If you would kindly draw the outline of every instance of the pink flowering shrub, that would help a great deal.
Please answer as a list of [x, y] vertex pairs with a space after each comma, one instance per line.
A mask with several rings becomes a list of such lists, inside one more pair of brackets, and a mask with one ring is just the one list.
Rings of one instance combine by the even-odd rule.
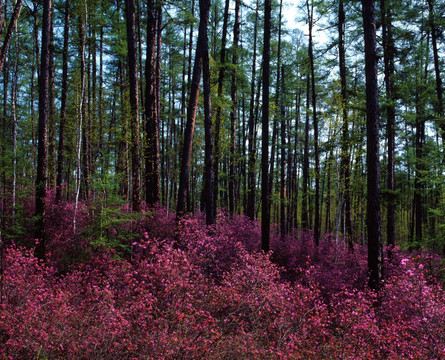
[[[68, 219], [56, 218], [59, 213], [69, 219], [72, 209], [68, 203], [55, 204], [50, 201], [49, 256], [45, 263], [38, 261], [29, 249], [12, 244], [5, 249], [3, 274], [1, 279], [0, 324], [0, 359], [7, 359], [336, 359], [441, 359], [445, 357], [445, 295], [432, 258], [406, 255], [395, 251], [391, 261], [387, 263], [385, 286], [378, 296], [366, 289], [366, 251], [358, 246], [354, 253], [349, 253], [341, 240], [336, 252], [333, 240], [325, 237], [315, 249], [310, 233], [293, 234], [283, 239], [273, 232], [271, 255], [260, 252], [260, 232], [258, 224], [240, 216], [232, 220], [224, 216], [211, 228], [206, 227], [201, 219], [187, 218], [176, 224], [173, 216], [161, 208], [149, 209], [131, 223], [121, 222], [115, 227], [116, 237], [131, 231], [136, 237], [124, 240], [129, 251], [122, 253], [119, 248], [92, 247], [81, 231], [73, 237]], [[79, 220], [88, 228], [87, 208], [81, 206]], [[89, 256], [76, 256], [79, 248]], [[73, 261], [63, 260], [65, 251]]]

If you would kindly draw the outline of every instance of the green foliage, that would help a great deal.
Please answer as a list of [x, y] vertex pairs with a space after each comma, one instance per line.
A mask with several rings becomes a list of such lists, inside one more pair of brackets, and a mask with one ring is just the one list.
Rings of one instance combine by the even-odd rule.
[[141, 219], [142, 214], [129, 212], [124, 199], [117, 194], [118, 184], [117, 178], [114, 175], [106, 174], [104, 175], [97, 175], [93, 180], [92, 185], [99, 195], [91, 206], [91, 211], [92, 223], [88, 223], [86, 228], [82, 230], [83, 235], [90, 239], [89, 244], [94, 248], [98, 247], [116, 250], [118, 254], [124, 255], [131, 250], [131, 244], [138, 236], [134, 224]]
[[[442, 198], [436, 208], [432, 208], [428, 209], [428, 214], [432, 219], [435, 225], [433, 236], [427, 239], [427, 247], [432, 250], [438, 253], [445, 253], [445, 194], [442, 194]], [[444, 274], [445, 276], [445, 269]]]

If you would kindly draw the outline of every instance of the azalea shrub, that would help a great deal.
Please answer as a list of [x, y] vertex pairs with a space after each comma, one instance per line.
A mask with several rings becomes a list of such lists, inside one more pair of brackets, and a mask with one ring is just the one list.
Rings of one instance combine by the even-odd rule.
[[[141, 217], [119, 222], [106, 236], [125, 243], [125, 252], [118, 246], [92, 246], [91, 233], [74, 233], [71, 224], [73, 209], [69, 203], [50, 203], [49, 254], [44, 263], [33, 255], [33, 248], [12, 242], [4, 250], [1, 280], [0, 323], [0, 359], [337, 359], [441, 359], [445, 357], [445, 297], [440, 272], [441, 259], [432, 255], [402, 253], [396, 249], [386, 267], [386, 278], [382, 291], [376, 295], [366, 287], [366, 250], [358, 245], [352, 254], [341, 241], [326, 236], [316, 249], [311, 233], [296, 232], [283, 238], [273, 232], [270, 254], [260, 252], [260, 225], [241, 216], [231, 219], [221, 212], [214, 226], [208, 228], [200, 217], [187, 217], [176, 223], [174, 215], [162, 208], [145, 209]], [[80, 206], [79, 212], [80, 229], [89, 228], [88, 208]], [[122, 240], [122, 233], [131, 233], [132, 237]], [[57, 214], [65, 215], [56, 221]]]

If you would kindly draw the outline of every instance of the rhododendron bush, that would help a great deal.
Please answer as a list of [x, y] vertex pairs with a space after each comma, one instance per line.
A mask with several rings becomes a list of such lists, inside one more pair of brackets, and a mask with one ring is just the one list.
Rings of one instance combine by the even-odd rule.
[[[1, 283], [0, 324], [0, 358], [9, 359], [443, 359], [445, 355], [445, 297], [439, 273], [440, 259], [396, 252], [387, 266], [387, 275], [382, 292], [376, 295], [366, 288], [366, 252], [360, 247], [352, 254], [340, 243], [336, 250], [334, 241], [327, 237], [315, 248], [310, 234], [294, 234], [284, 239], [274, 234], [271, 255], [260, 253], [259, 226], [241, 217], [231, 220], [220, 214], [217, 225], [210, 229], [205, 226], [201, 218], [186, 218], [176, 227], [174, 220], [162, 209], [155, 209], [128, 224], [121, 224], [108, 233], [110, 237], [127, 227], [137, 236], [126, 244], [125, 249], [91, 245], [87, 233], [73, 236], [71, 227], [62, 219], [51, 227], [48, 247], [51, 253], [45, 263], [36, 259], [32, 248], [12, 243], [4, 251], [4, 266]], [[48, 212], [48, 217], [72, 212], [66, 203]], [[74, 255], [80, 251], [84, 254], [66, 262], [66, 254]], [[85, 228], [89, 222], [80, 210], [80, 220]]]

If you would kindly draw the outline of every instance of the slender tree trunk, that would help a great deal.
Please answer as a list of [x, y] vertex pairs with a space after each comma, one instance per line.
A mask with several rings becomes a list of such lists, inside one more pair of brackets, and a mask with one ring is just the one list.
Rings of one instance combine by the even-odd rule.
[[[88, 45], [87, 41], [88, 19], [88, 15], [85, 10], [85, 19], [80, 20], [79, 29], [79, 35], [85, 40], [82, 40], [84, 49], [85, 75], [85, 91], [82, 97], [82, 105], [81, 109], [82, 113], [83, 135], [82, 143], [83, 161], [81, 161], [83, 182], [82, 180], [83, 189], [81, 186], [83, 198], [88, 201], [90, 199], [91, 187], [91, 136], [92, 138], [91, 129], [91, 115], [89, 110], [88, 112], [89, 100], [89, 60], [86, 51]], [[84, 6], [88, 6], [86, 2]]]
[[2, 33], [3, 29], [4, 22], [3, 19], [4, 21], [3, 6], [4, 8], [3, 0], [0, 0], [0, 33]]
[[293, 174], [293, 155], [291, 147], [292, 139], [294, 134], [292, 130], [292, 120], [293, 116], [292, 107], [289, 109], [289, 113], [286, 117], [286, 123], [285, 136], [287, 157], [286, 170], [286, 196], [287, 200], [286, 207], [286, 229], [288, 234], [292, 230], [293, 226], [292, 198], [293, 194], [293, 184], [294, 180], [292, 176]]
[[307, 231], [309, 226], [308, 211], [308, 193], [309, 171], [309, 113], [310, 91], [310, 82], [309, 73], [306, 76], [306, 105], [305, 128], [304, 150], [303, 155], [303, 175], [302, 194], [302, 201], [301, 222], [301, 226], [303, 231]]
[[78, 115], [79, 122], [78, 129], [78, 140], [76, 152], [76, 163], [75, 200], [75, 206], [73, 220], [73, 231], [75, 234], [77, 227], [77, 213], [80, 193], [82, 176], [81, 155], [83, 132], [83, 126], [85, 117], [86, 97], [86, 68], [85, 53], [86, 31], [85, 31], [87, 15], [87, 4], [85, 1], [85, 6], [84, 13], [79, 14], [79, 32], [80, 38], [79, 51], [80, 61], [81, 83], [81, 90], [79, 102]]
[[97, 31], [97, 24], [96, 15], [95, 13], [92, 20], [94, 23], [91, 27], [91, 41], [90, 45], [91, 63], [91, 101], [90, 99], [91, 107], [91, 129], [92, 127], [91, 144], [90, 152], [91, 154], [91, 171], [93, 175], [96, 171], [99, 148], [98, 149], [100, 133], [99, 135], [98, 130], [100, 131], [100, 126], [98, 126], [97, 99]]
[[59, 134], [58, 155], [57, 173], [56, 190], [56, 201], [62, 201], [63, 187], [64, 160], [65, 148], [65, 132], [66, 116], [67, 94], [68, 66], [68, 47], [70, 20], [70, 0], [67, 0], [65, 4], [65, 13], [64, 36], [63, 50], [62, 69], [62, 76], [61, 99]]
[[375, 0], [362, 0], [363, 22], [364, 30], [365, 52], [366, 92], [367, 136], [367, 220], [368, 242], [368, 258], [369, 284], [370, 288], [376, 290], [380, 289], [384, 274], [383, 253], [381, 234], [380, 201], [380, 188], [379, 184], [380, 176], [379, 145], [379, 115], [378, 92], [377, 69], [376, 36], [375, 7]]
[[145, 108], [146, 125], [145, 154], [145, 200], [148, 205], [154, 205], [160, 201], [160, 186], [159, 163], [159, 138], [157, 106], [156, 63], [156, 45], [157, 41], [156, 10], [154, 0], [149, 0], [147, 6], [147, 12], [148, 16], [147, 23], [147, 47], [145, 77], [146, 75]]
[[138, 68], [137, 63], [138, 59], [137, 52], [136, 27], [135, 0], [126, 0], [126, 16], [127, 36], [128, 54], [130, 93], [131, 118], [130, 122], [132, 143], [131, 148], [132, 187], [132, 207], [133, 211], [137, 212], [141, 211], [140, 170], [140, 160], [139, 137], [139, 100], [138, 91], [139, 87], [138, 80]]
[[[278, 150], [276, 154], [275, 153], [277, 145], [278, 127], [278, 116], [276, 113], [273, 118], [272, 134], [271, 145], [270, 168], [269, 173], [269, 183], [268, 187], [269, 195], [269, 201], [271, 202], [273, 190], [273, 184], [275, 172], [275, 160], [279, 161], [278, 160]], [[281, 75], [280, 71], [281, 65], [281, 36], [282, 14], [282, 0], [280, 3], [280, 10], [278, 32], [277, 60], [277, 70], [276, 93], [275, 102], [279, 105], [280, 89], [280, 77]]]
[[36, 256], [41, 259], [45, 259], [46, 250], [45, 207], [47, 172], [47, 138], [48, 116], [48, 111], [49, 73], [50, 41], [52, 0], [43, 0], [42, 34], [41, 57], [39, 83], [39, 113], [38, 142], [38, 158], [36, 188], [36, 216], [37, 220], [36, 225], [37, 229], [36, 238], [40, 240], [36, 247], [35, 252]]
[[250, 99], [250, 107], [248, 125], [248, 129], [249, 133], [248, 137], [249, 141], [248, 150], [248, 191], [247, 208], [246, 215], [253, 221], [255, 217], [255, 199], [256, 195], [255, 182], [255, 167], [256, 159], [255, 132], [254, 100], [255, 94], [256, 61], [257, 41], [258, 13], [258, 0], [256, 3], [256, 8], [254, 28], [253, 58], [252, 63], [252, 73]]
[[233, 216], [235, 209], [235, 194], [236, 160], [236, 134], [237, 112], [238, 103], [237, 96], [237, 77], [238, 55], [238, 45], [240, 33], [240, 22], [239, 18], [240, 6], [240, 0], [235, 0], [235, 13], [234, 34], [233, 47], [232, 45], [233, 58], [232, 63], [234, 67], [232, 71], [231, 96], [232, 102], [232, 106], [230, 118], [231, 120], [231, 130], [230, 153], [229, 178], [229, 212], [230, 216]]
[[203, 58], [206, 47], [207, 40], [207, 26], [209, 13], [210, 1], [208, 0], [200, 0], [200, 19], [198, 37], [192, 81], [191, 85], [186, 127], [185, 129], [183, 146], [182, 157], [178, 195], [177, 209], [176, 214], [178, 219], [184, 215], [186, 207], [187, 189], [189, 189], [190, 177], [190, 167], [192, 147], [198, 99], [200, 78], [203, 65]]
[[[325, 231], [330, 234], [332, 230], [331, 225], [331, 171], [333, 159], [333, 146], [329, 146], [329, 155], [327, 160], [328, 164], [327, 177], [327, 185], [326, 206]], [[331, 134], [329, 134], [328, 138], [328, 142], [329, 144], [331, 138]]]
[[318, 122], [316, 104], [315, 72], [314, 63], [312, 29], [313, 31], [313, 1], [311, 1], [311, 5], [309, 8], [309, 0], [307, 2], [309, 18], [309, 49], [308, 47], [309, 54], [311, 77], [312, 100], [313, 122], [314, 133], [315, 169], [315, 206], [314, 229], [314, 236], [315, 244], [317, 247], [319, 243], [320, 233], [320, 211], [319, 207], [320, 187], [320, 171], [319, 158], [318, 135]]
[[415, 154], [416, 158], [415, 167], [414, 196], [413, 202], [415, 221], [415, 232], [416, 248], [418, 248], [423, 239], [423, 231], [422, 227], [423, 221], [423, 183], [422, 179], [424, 170], [423, 148], [425, 131], [424, 109], [421, 96], [425, 89], [424, 79], [420, 78], [420, 85], [417, 80], [416, 93], [416, 124], [415, 147]]
[[293, 227], [298, 229], [298, 212], [299, 190], [299, 176], [298, 169], [299, 165], [298, 158], [299, 136], [299, 129], [301, 109], [301, 88], [299, 88], [296, 97], [296, 113], [295, 120], [296, 118], [294, 141], [294, 152], [293, 165], [292, 176], [293, 180], [292, 193], [292, 209]]
[[343, 122], [342, 127], [341, 154], [340, 177], [341, 186], [340, 187], [344, 203], [345, 229], [345, 233], [344, 235], [347, 239], [348, 249], [353, 252], [351, 207], [350, 170], [350, 162], [349, 149], [350, 145], [349, 132], [348, 105], [347, 96], [346, 66], [344, 40], [345, 34], [345, 14], [343, 4], [343, 0], [340, 0], [339, 4], [338, 27], [339, 64], [340, 71], [341, 89], [342, 113]]
[[393, 198], [395, 189], [395, 109], [393, 89], [394, 65], [394, 54], [395, 52], [392, 32], [391, 4], [390, 0], [380, 0], [380, 7], [382, 22], [382, 35], [384, 55], [384, 63], [386, 102], [385, 106], [387, 118], [386, 132], [388, 145], [387, 184], [390, 195], [388, 202], [387, 217], [387, 234], [388, 254], [391, 255], [392, 249], [395, 245], [395, 240], [396, 236], [395, 229], [395, 206]]
[[54, 53], [54, 33], [53, 29], [52, 20], [51, 19], [50, 40], [50, 46], [49, 69], [49, 90], [48, 129], [48, 185], [51, 189], [56, 186], [56, 125], [55, 102], [55, 76]]
[[[32, 138], [31, 142], [32, 144], [32, 149], [33, 181], [33, 185], [35, 185], [36, 173], [37, 164], [36, 166], [37, 156], [36, 157], [37, 149], [36, 142], [35, 113], [34, 109], [35, 97], [35, 72], [37, 72], [37, 78], [39, 73], [39, 55], [38, 32], [37, 9], [37, 5], [36, 1], [33, 1], [33, 13], [35, 14], [33, 18], [33, 43], [35, 51], [35, 56], [33, 56], [33, 62], [32, 67], [30, 96], [31, 98], [31, 116], [32, 126], [31, 124]], [[6, 81], [7, 76], [3, 77]]]
[[14, 30], [16, 28], [16, 24], [19, 16], [22, 4], [22, 0], [17, 0], [8, 27], [0, 52], [0, 74], [1, 72], [5, 62], [9, 44]]
[[286, 224], [287, 216], [287, 208], [286, 204], [287, 200], [286, 195], [286, 149], [287, 146], [286, 141], [286, 119], [285, 96], [285, 69], [283, 65], [281, 68], [281, 106], [280, 104], [281, 112], [281, 150], [280, 157], [281, 155], [280, 184], [280, 224], [281, 236], [284, 237], [287, 233], [287, 228]]
[[18, 37], [16, 31], [15, 40], [15, 54], [14, 65], [12, 75], [11, 103], [11, 112], [13, 123], [12, 139], [13, 147], [13, 159], [12, 163], [13, 167], [13, 173], [12, 196], [12, 220], [13, 224], [15, 223], [16, 207], [16, 199], [17, 195], [16, 191], [17, 187], [17, 127], [18, 129], [16, 106], [17, 102], [18, 72], [18, 60], [19, 56], [18, 43]]
[[269, 143], [268, 139], [269, 135], [269, 113], [270, 59], [271, 18], [271, 0], [265, 0], [264, 5], [264, 21], [263, 54], [263, 84], [262, 107], [262, 183], [261, 185], [262, 189], [261, 193], [262, 209], [261, 227], [262, 233], [262, 250], [268, 253], [270, 246], [270, 204], [269, 181], [268, 171], [269, 169], [269, 160], [268, 151]]
[[157, 131], [158, 135], [157, 144], [156, 169], [157, 175], [157, 183], [155, 187], [155, 195], [160, 203], [161, 187], [161, 181], [160, 174], [164, 166], [164, 162], [161, 163], [160, 148], [161, 145], [160, 142], [165, 140], [163, 133], [159, 137], [159, 131], [164, 131], [164, 128], [161, 122], [161, 69], [162, 63], [161, 58], [162, 40], [161, 36], [162, 32], [162, 12], [163, 0], [157, 0], [156, 5], [156, 13], [155, 11], [156, 18], [156, 115]]
[[[212, 129], [211, 106], [210, 68], [209, 59], [209, 50], [207, 34], [203, 38], [203, 51], [202, 55], [203, 79], [204, 107], [205, 144], [204, 185], [204, 195], [206, 214], [206, 221], [207, 225], [211, 225], [215, 223], [216, 217], [214, 202], [214, 195], [213, 156], [213, 138]], [[204, 12], [203, 16], [208, 16], [208, 8], [206, 11], [205, 7], [210, 7], [210, 0], [206, 0], [204, 5], [201, 1], [200, 8]]]
[[445, 122], [444, 113], [443, 92], [442, 81], [440, 71], [440, 62], [438, 50], [437, 40], [440, 33], [438, 35], [438, 30], [435, 23], [434, 16], [434, 0], [427, 0], [429, 8], [429, 21], [431, 29], [431, 37], [433, 48], [433, 55], [435, 71], [436, 88], [437, 98], [437, 111], [439, 119], [439, 126], [442, 132], [443, 157], [445, 161]]
[[[220, 149], [220, 133], [221, 125], [222, 107], [219, 102], [216, 108], [215, 122], [214, 143], [214, 189], [214, 198], [215, 214], [218, 201], [219, 177]], [[230, 1], [226, 0], [225, 5], [223, 21], [222, 38], [221, 42], [220, 65], [218, 76], [218, 84], [217, 95], [218, 99], [222, 100], [223, 90], [223, 86], [224, 76], [226, 64], [226, 49], [227, 33], [228, 21], [229, 5]]]
[[[82, 132], [83, 136], [82, 141], [82, 155], [83, 161], [81, 161], [82, 173], [83, 179], [81, 189], [83, 197], [86, 201], [90, 199], [91, 186], [90, 188], [91, 180], [91, 152], [90, 148], [91, 144], [91, 136], [90, 114], [87, 108], [88, 102], [87, 104], [89, 85], [89, 68], [88, 59], [86, 53], [86, 47], [88, 44], [86, 40], [88, 25], [87, 23], [88, 19], [88, 15], [85, 9], [85, 14], [82, 14], [83, 19], [79, 18], [79, 35], [81, 39], [81, 45], [84, 49], [83, 57], [85, 77], [85, 90], [82, 95], [81, 100], [82, 104], [81, 109], [80, 108], [83, 128]], [[88, 5], [85, 2], [85, 7]]]
[[142, 7], [140, 3], [140, 0], [136, 0], [136, 29], [137, 33], [138, 55], [139, 82], [139, 86], [140, 102], [139, 111], [145, 114], [145, 101], [143, 83], [144, 76], [143, 71], [142, 55], [143, 56], [142, 48], [141, 19]]
[[104, 175], [108, 169], [109, 148], [105, 149], [104, 136], [104, 100], [103, 95], [104, 93], [103, 88], [104, 76], [103, 78], [104, 70], [104, 65], [103, 56], [104, 52], [103, 48], [104, 40], [104, 35], [103, 26], [102, 23], [100, 28], [99, 59], [99, 104], [98, 108], [99, 122], [99, 152], [101, 155], [101, 171]]

